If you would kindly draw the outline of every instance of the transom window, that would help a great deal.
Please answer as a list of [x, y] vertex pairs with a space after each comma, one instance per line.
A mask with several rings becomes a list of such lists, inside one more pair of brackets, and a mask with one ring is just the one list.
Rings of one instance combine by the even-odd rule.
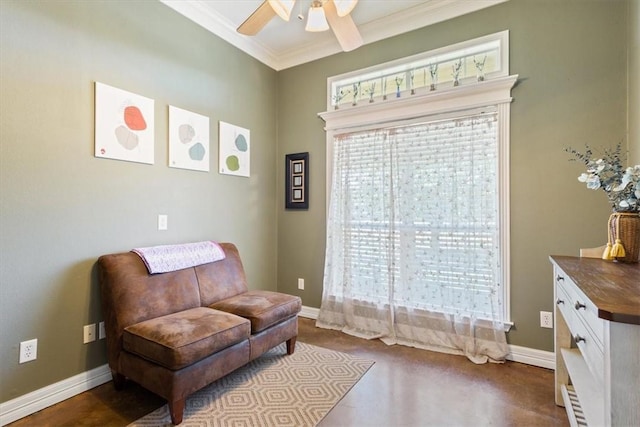
[[451, 87], [508, 75], [508, 32], [504, 31], [420, 54], [357, 71], [330, 78], [328, 84], [327, 109], [347, 108], [369, 103], [377, 102], [445, 89]]

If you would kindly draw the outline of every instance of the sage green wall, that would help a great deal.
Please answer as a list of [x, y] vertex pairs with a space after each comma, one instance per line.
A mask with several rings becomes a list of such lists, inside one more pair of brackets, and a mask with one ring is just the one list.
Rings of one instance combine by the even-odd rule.
[[[606, 241], [606, 223], [609, 211], [605, 196], [589, 190], [575, 178], [582, 172], [579, 164], [569, 162], [563, 147], [608, 146], [626, 139], [627, 25], [627, 1], [541, 0], [512, 0], [506, 3], [363, 47], [353, 52], [341, 54], [279, 72], [278, 155], [281, 160], [288, 153], [309, 151], [311, 168], [310, 209], [306, 212], [284, 211], [283, 192], [279, 191], [278, 266], [279, 290], [302, 296], [304, 306], [319, 307], [322, 290], [325, 225], [325, 132], [317, 113], [326, 109], [326, 81], [328, 77], [503, 30], [510, 30], [510, 72], [519, 75], [519, 82], [512, 92], [514, 99], [511, 109], [511, 313], [515, 326], [509, 334], [510, 344], [553, 351], [552, 330], [539, 328], [539, 310], [553, 310], [552, 274], [548, 254], [577, 254], [580, 247], [598, 246]], [[299, 277], [306, 278], [306, 289], [298, 292], [295, 280]], [[278, 166], [278, 176], [284, 175], [282, 161]]]
[[[0, 257], [0, 398], [3, 402], [106, 363], [104, 341], [82, 345], [82, 325], [102, 320], [94, 264], [99, 255], [140, 246], [214, 239], [238, 244], [252, 288], [276, 290], [276, 125], [275, 118], [277, 73], [156, 1], [0, 1], [0, 6], [0, 164]], [[155, 165], [148, 165], [93, 157], [94, 89], [95, 80], [155, 99]], [[210, 117], [210, 173], [168, 168], [167, 132], [169, 104]], [[222, 120], [251, 129], [251, 179], [217, 174], [218, 121]], [[18, 365], [18, 342], [38, 337], [38, 360]], [[168, 231], [157, 231], [157, 214], [168, 214]]]
[[[251, 286], [302, 295], [304, 305], [318, 308], [322, 290], [325, 226], [325, 134], [317, 112], [325, 110], [326, 77], [506, 29], [511, 30], [511, 73], [521, 75], [512, 106], [512, 313], [517, 328], [509, 334], [510, 343], [552, 351], [551, 331], [538, 328], [538, 310], [552, 310], [551, 270], [546, 258], [549, 253], [574, 254], [578, 248], [603, 244], [608, 210], [602, 194], [588, 191], [576, 179], [581, 167], [566, 162], [565, 145], [610, 145], [624, 139], [626, 126], [626, 70], [627, 34], [630, 39], [630, 151], [639, 164], [638, 109], [638, 0], [618, 1], [517, 0], [315, 62], [276, 73], [156, 1], [37, 1], [1, 0], [0, 9], [0, 401], [5, 401], [106, 363], [104, 341], [82, 345], [82, 325], [101, 321], [94, 265], [96, 256], [137, 246], [210, 239], [235, 242], [240, 247]], [[93, 85], [96, 80], [155, 99], [156, 164], [148, 165], [93, 158]], [[169, 104], [207, 115], [211, 120], [211, 173], [167, 168], [167, 108]], [[251, 129], [252, 175], [250, 179], [219, 175], [216, 171], [218, 119]], [[283, 198], [284, 154], [310, 151], [311, 198], [309, 211], [285, 211]], [[18, 365], [19, 341], [39, 338], [38, 361]], [[155, 225], [158, 213], [169, 214], [169, 231], [158, 232]], [[297, 277], [306, 278], [306, 291], [297, 291]], [[628, 33], [624, 13], [632, 11]]]

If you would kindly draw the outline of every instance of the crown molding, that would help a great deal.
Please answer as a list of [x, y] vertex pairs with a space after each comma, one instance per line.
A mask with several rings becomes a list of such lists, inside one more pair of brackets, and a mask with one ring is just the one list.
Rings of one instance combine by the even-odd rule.
[[[309, 44], [282, 52], [277, 52], [260, 43], [257, 39], [244, 36], [236, 32], [235, 26], [226, 18], [207, 6], [207, 2], [203, 0], [159, 0], [164, 4], [261, 62], [277, 71], [289, 68], [342, 52], [338, 42], [333, 40]], [[510, 0], [433, 0], [428, 2], [377, 20], [358, 26], [365, 44], [369, 44], [377, 41], [457, 17], [505, 2]]]
[[268, 66], [274, 69], [278, 70], [278, 56], [272, 50], [255, 40], [242, 35], [236, 32], [236, 28], [230, 21], [207, 6], [206, 1], [198, 0], [158, 0], [162, 3], [234, 46]]
[[432, 1], [405, 10], [384, 18], [374, 21], [368, 23], [361, 28], [361, 32], [366, 43], [371, 43], [451, 19], [508, 1], [510, 0], [479, 0], [475, 1], [455, 0], [430, 0]]

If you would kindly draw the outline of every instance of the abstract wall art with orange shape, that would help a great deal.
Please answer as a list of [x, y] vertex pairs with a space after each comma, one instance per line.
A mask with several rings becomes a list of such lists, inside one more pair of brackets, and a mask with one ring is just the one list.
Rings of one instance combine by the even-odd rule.
[[154, 163], [154, 100], [101, 83], [95, 82], [95, 157], [106, 158], [152, 164]]

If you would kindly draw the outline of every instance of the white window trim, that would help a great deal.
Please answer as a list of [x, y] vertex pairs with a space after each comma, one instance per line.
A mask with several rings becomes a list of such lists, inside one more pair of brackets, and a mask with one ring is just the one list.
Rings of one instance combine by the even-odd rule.
[[518, 75], [512, 75], [428, 93], [390, 100], [383, 103], [374, 103], [351, 109], [326, 111], [318, 114], [325, 122], [326, 138], [326, 178], [327, 182], [326, 207], [328, 213], [332, 174], [333, 142], [335, 135], [360, 128], [370, 128], [383, 126], [388, 123], [436, 116], [449, 113], [481, 108], [497, 108], [499, 120], [498, 139], [499, 155], [498, 174], [499, 216], [500, 220], [501, 252], [500, 256], [503, 294], [503, 320], [506, 330], [511, 325], [510, 294], [511, 281], [510, 266], [510, 149], [510, 116], [511, 90], [517, 81]]

